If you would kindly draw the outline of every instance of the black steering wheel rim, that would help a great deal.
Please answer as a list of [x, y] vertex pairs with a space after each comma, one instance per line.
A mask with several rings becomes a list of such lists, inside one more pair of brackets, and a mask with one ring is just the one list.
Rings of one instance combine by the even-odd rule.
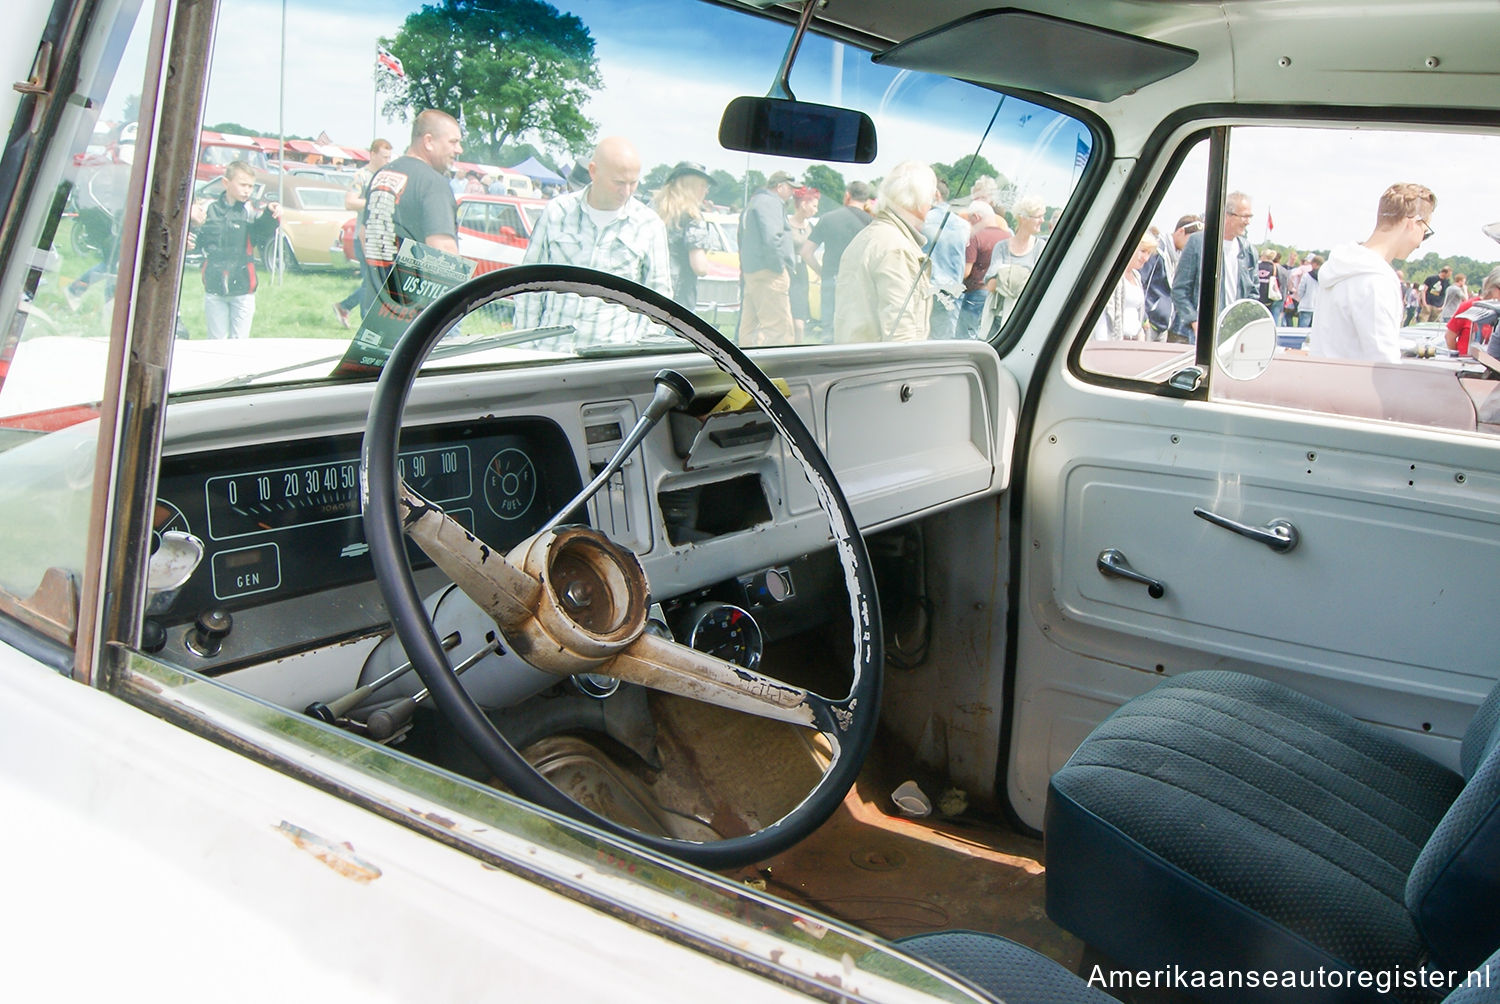
[[[630, 280], [574, 266], [530, 265], [490, 272], [456, 287], [429, 305], [415, 320], [390, 355], [376, 387], [362, 443], [361, 494], [364, 527], [379, 585], [398, 637], [437, 708], [479, 758], [519, 797], [671, 856], [710, 868], [729, 868], [760, 861], [792, 846], [827, 820], [850, 790], [872, 743], [878, 719], [883, 659], [878, 603], [870, 561], [849, 504], [815, 438], [768, 376], [734, 344], [678, 303]], [[435, 630], [426, 615], [406, 557], [398, 498], [398, 442], [406, 400], [421, 364], [437, 341], [476, 306], [517, 293], [569, 292], [607, 297], [673, 330], [709, 358], [751, 397], [777, 428], [812, 485], [830, 525], [833, 545], [845, 577], [853, 629], [853, 681], [847, 698], [828, 701], [838, 710], [834, 761], [806, 797], [786, 815], [751, 834], [710, 842], [686, 841], [642, 833], [609, 820], [576, 803], [534, 770], [498, 731], [453, 675]]]

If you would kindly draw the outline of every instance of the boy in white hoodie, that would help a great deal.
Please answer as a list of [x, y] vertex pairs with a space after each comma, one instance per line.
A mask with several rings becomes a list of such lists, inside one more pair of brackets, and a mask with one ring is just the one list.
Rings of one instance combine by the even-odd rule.
[[1400, 283], [1392, 266], [1394, 260], [1407, 258], [1432, 232], [1429, 223], [1437, 197], [1427, 187], [1411, 183], [1397, 183], [1388, 188], [1379, 201], [1375, 231], [1365, 242], [1336, 246], [1319, 272], [1318, 303], [1309, 337], [1309, 353], [1319, 357], [1396, 362], [1400, 360], [1399, 332], [1403, 310]]

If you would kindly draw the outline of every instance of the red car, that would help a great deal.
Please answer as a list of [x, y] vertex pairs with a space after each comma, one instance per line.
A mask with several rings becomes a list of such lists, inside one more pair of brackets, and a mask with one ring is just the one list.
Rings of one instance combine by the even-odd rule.
[[[458, 242], [460, 253], [477, 264], [476, 274], [481, 274], [520, 263], [532, 233], [548, 200], [505, 195], [464, 194], [457, 197]], [[353, 247], [355, 222], [351, 220], [341, 230], [339, 244], [345, 257], [351, 262], [355, 261]]]

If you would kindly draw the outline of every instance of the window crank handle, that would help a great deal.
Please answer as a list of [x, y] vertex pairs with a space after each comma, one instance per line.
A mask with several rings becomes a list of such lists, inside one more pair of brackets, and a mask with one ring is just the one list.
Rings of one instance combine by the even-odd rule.
[[1152, 599], [1162, 599], [1166, 590], [1164, 583], [1141, 573], [1132, 568], [1121, 551], [1112, 547], [1100, 552], [1097, 561], [1097, 566], [1100, 572], [1107, 577], [1116, 577], [1146, 585], [1148, 594]]

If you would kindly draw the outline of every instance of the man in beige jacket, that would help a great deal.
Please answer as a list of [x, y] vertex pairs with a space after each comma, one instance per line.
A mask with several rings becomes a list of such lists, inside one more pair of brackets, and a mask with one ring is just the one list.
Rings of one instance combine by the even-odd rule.
[[910, 160], [896, 165], [881, 183], [874, 221], [858, 233], [845, 251], [838, 272], [834, 337], [836, 342], [891, 341], [915, 341], [928, 339], [932, 296], [929, 261], [923, 250], [922, 227], [924, 218], [937, 199], [936, 177], [930, 166]]

